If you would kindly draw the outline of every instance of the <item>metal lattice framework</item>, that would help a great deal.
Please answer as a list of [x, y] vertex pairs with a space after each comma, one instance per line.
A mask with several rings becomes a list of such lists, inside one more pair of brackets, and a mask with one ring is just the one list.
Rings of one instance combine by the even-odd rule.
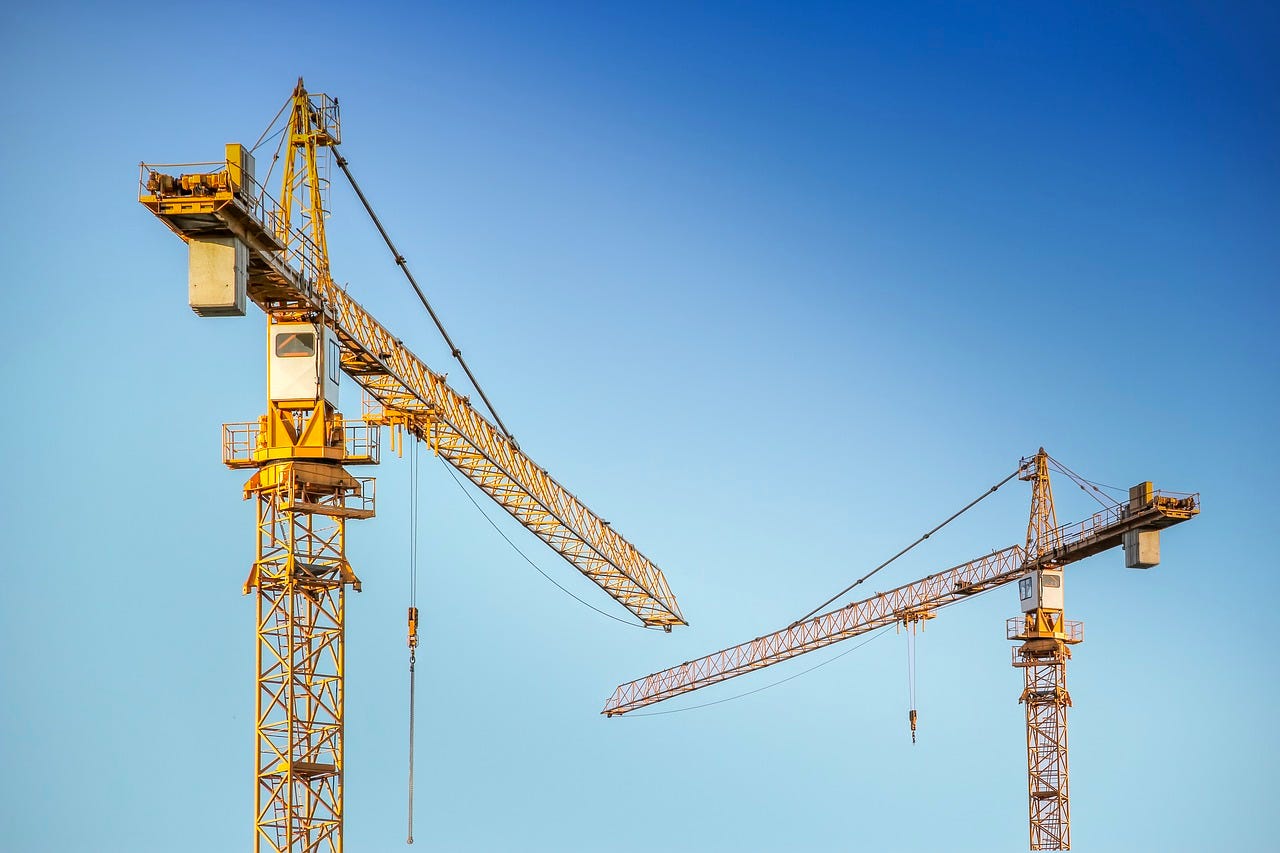
[[[345, 522], [374, 515], [372, 478], [352, 478], [343, 465], [378, 463], [378, 426], [392, 426], [393, 439], [406, 433], [431, 443], [439, 455], [647, 626], [668, 629], [686, 623], [660, 569], [542, 469], [406, 347], [331, 279], [324, 224], [328, 158], [339, 142], [337, 101], [307, 92], [300, 79], [288, 104], [287, 145], [279, 204], [253, 179], [253, 157], [242, 146], [229, 144], [224, 162], [142, 167], [139, 200], [187, 243], [223, 246], [235, 256], [234, 278], [245, 277], [245, 294], [267, 314], [270, 327], [279, 323], [323, 325], [336, 335], [340, 368], [357, 382], [374, 404], [361, 423], [347, 422], [322, 391], [319, 366], [315, 399], [273, 398], [260, 422], [224, 427], [224, 462], [233, 468], [257, 468], [244, 490], [258, 505], [257, 555], [244, 591], [257, 593], [257, 667], [255, 848], [261, 853], [340, 853], [343, 833], [344, 643], [346, 586], [360, 587], [345, 555]], [[233, 304], [192, 304], [199, 315], [214, 316], [243, 314], [242, 297]]]
[[[1129, 503], [1108, 507], [1080, 523], [1057, 526], [1046, 456], [1043, 449], [1020, 465], [1021, 478], [1032, 483], [1032, 504], [1025, 546], [1015, 545], [900, 587], [793, 624], [784, 629], [618, 686], [601, 713], [617, 716], [778, 663], [894, 623], [912, 624], [957, 601], [1034, 574], [1054, 570], [1121, 544], [1128, 533], [1157, 530], [1185, 521], [1199, 513], [1199, 495], [1157, 493], [1146, 483], [1132, 491]], [[1013, 652], [1013, 664], [1025, 671], [1025, 684], [1021, 699], [1026, 708], [1030, 834], [1032, 850], [1069, 850], [1069, 807], [1067, 761], [1067, 709], [1072, 703], [1066, 689], [1066, 661], [1070, 656], [1069, 645], [1083, 641], [1082, 624], [1064, 619], [1062, 609], [1036, 607], [1007, 623], [1007, 638], [1023, 641]]]
[[1066, 685], [1066, 662], [1071, 652], [1064, 643], [1052, 649], [1034, 654], [1015, 648], [1014, 665], [1023, 669], [1025, 685], [1021, 698], [1025, 708], [1028, 777], [1030, 850], [1070, 850], [1070, 823], [1067, 724], [1067, 710], [1072, 703]]
[[1057, 521], [1050, 480], [1047, 454], [1042, 447], [1030, 460], [1024, 460], [1020, 467], [1020, 479], [1032, 482], [1032, 496], [1026, 538], [1026, 549], [1028, 554], [1038, 557], [1056, 550], [1062, 546], [1062, 534]]
[[406, 417], [408, 430], [433, 446], [440, 455], [520, 522], [647, 625], [667, 627], [685, 623], [663, 574], [649, 559], [532, 460], [444, 381], [344, 292], [331, 286], [320, 299], [331, 309], [347, 353], [380, 353], [377, 367], [356, 358], [344, 359], [344, 369], [386, 410]]
[[289, 511], [282, 506], [285, 494], [278, 488], [265, 488], [257, 495], [259, 543], [250, 583], [257, 591], [257, 775], [256, 832], [259, 851], [340, 851], [343, 808], [342, 763], [343, 749], [345, 588], [350, 571], [345, 555], [345, 519], [316, 513]]
[[[1020, 618], [1009, 620], [1009, 637], [1024, 641], [1014, 652], [1013, 664], [1024, 672], [1024, 689], [1020, 697], [1026, 712], [1029, 829], [1030, 850], [1070, 850], [1069, 793], [1067, 755], [1067, 709], [1072, 703], [1066, 689], [1066, 662], [1070, 656], [1069, 645], [1083, 640], [1082, 625], [1066, 620], [1061, 606], [1048, 606], [1042, 600]], [[1056, 557], [1062, 550], [1062, 535], [1058, 526], [1046, 451], [1042, 449], [1022, 466], [1022, 478], [1032, 484], [1031, 508], [1028, 522], [1026, 552], [1037, 557], [1039, 569], [1056, 570], [1063, 564]]]
[[618, 715], [747, 673], [907, 619], [921, 611], [934, 610], [1014, 579], [1024, 572], [1024, 549], [1019, 546], [1012, 546], [964, 564], [752, 640], [619, 686], [602, 711], [608, 716]]
[[660, 568], [542, 468], [422, 361], [350, 295], [335, 284], [313, 260], [319, 253], [308, 236], [296, 230], [281, 232], [282, 207], [245, 175], [242, 186], [223, 178], [235, 165], [226, 162], [213, 165], [202, 194], [183, 193], [169, 178], [169, 172], [200, 164], [142, 167], [141, 202], [184, 239], [235, 236], [249, 247], [248, 296], [270, 315], [284, 318], [319, 317], [336, 331], [342, 346], [342, 367], [391, 417], [407, 421], [411, 432], [437, 446], [442, 457], [647, 626], [666, 628], [687, 624]]
[[1124, 532], [1140, 529], [1158, 529], [1191, 518], [1199, 511], [1199, 495], [1175, 495], [1154, 491], [1150, 500], [1141, 505], [1126, 505], [1104, 510], [1081, 522], [1060, 526], [1042, 538], [1054, 544], [1039, 557], [1029, 557], [1025, 548], [1017, 544], [895, 589], [803, 621], [787, 628], [619, 686], [602, 711], [612, 717], [768, 666], [910, 617], [914, 612], [937, 609], [971, 595], [1015, 580], [1029, 572], [1048, 565], [1066, 565], [1120, 544]]

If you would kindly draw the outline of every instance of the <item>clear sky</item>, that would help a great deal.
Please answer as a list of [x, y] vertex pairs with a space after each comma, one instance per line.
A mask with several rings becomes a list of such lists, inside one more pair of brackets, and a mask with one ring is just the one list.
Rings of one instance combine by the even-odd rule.
[[[1002, 620], [1018, 610], [1012, 588], [944, 611], [919, 641], [920, 744], [908, 740], [905, 639], [892, 633], [815, 672], [763, 693], [688, 713], [606, 720], [597, 713], [617, 683], [783, 626], [1001, 478], [1040, 445], [1093, 480], [1202, 492], [1203, 517], [1165, 534], [1160, 568], [1133, 572], [1112, 552], [1068, 570], [1067, 609], [1087, 627], [1070, 667], [1073, 834], [1077, 851], [1261, 849], [1272, 843], [1277, 691], [1275, 511], [1280, 230], [1280, 16], [1267, 4], [723, 4], [352, 4], [76, 5], [45, 1], [0, 10], [0, 81], [4, 97], [3, 288], [5, 443], [0, 611], [0, 848], [15, 851], [223, 851], [249, 848], [252, 800], [252, 600], [239, 594], [253, 551], [252, 507], [219, 459], [220, 423], [253, 419], [263, 410], [262, 317], [201, 321], [186, 308], [184, 247], [136, 201], [137, 163], [220, 159], [223, 142], [255, 140], [299, 77], [343, 103], [344, 153], [523, 447], [662, 566], [692, 626], [667, 635], [630, 629], [579, 606], [537, 575], [496, 535], [435, 460], [424, 459], [417, 837], [422, 850], [1025, 850], [1024, 720]], [[352, 524], [350, 553], [366, 588], [349, 606], [347, 840], [350, 851], [396, 850], [404, 841], [408, 461], [390, 458], [379, 468], [379, 518]], [[329, 226], [335, 275], [438, 370], [450, 361], [347, 189], [335, 185]], [[1028, 494], [1019, 482], [875, 580], [881, 590], [1022, 539]], [[505, 517], [498, 522], [543, 569], [595, 604], [609, 600]], [[761, 686], [839, 653], [839, 647], [668, 704], [680, 708]], [[1062, 520], [1091, 513], [1089, 500], [1059, 482]]]

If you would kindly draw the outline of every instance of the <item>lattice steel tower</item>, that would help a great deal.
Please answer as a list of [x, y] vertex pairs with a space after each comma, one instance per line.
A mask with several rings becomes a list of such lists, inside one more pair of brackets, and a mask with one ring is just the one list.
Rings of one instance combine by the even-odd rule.
[[[229, 466], [257, 468], [245, 487], [245, 496], [257, 502], [257, 553], [244, 589], [257, 595], [256, 783], [255, 844], [258, 851], [338, 851], [342, 850], [345, 622], [346, 589], [360, 584], [346, 557], [346, 521], [374, 516], [374, 481], [352, 476], [344, 465], [377, 463], [378, 431], [362, 423], [346, 424], [338, 408], [342, 347], [320, 310], [286, 301], [267, 310], [268, 412], [255, 424], [235, 424], [224, 427], [224, 459]], [[321, 151], [338, 141], [337, 106], [323, 96], [308, 96], [299, 84], [292, 100], [276, 235], [304, 269], [312, 270], [319, 281], [329, 282]]]
[[[406, 274], [407, 268], [338, 153], [339, 119], [336, 99], [307, 92], [300, 80], [281, 112], [282, 186], [276, 202], [255, 177], [253, 153], [240, 144], [228, 144], [223, 162], [141, 166], [139, 201], [185, 241], [189, 250], [189, 304], [200, 317], [243, 317], [250, 301], [267, 314], [267, 412], [257, 422], [224, 426], [224, 463], [235, 469], [254, 469], [243, 494], [257, 502], [256, 555], [244, 590], [257, 595], [254, 848], [260, 853], [338, 853], [343, 847], [344, 628], [346, 587], [360, 584], [346, 557], [346, 522], [374, 515], [374, 480], [352, 476], [347, 466], [378, 463], [380, 426], [389, 426], [393, 441], [420, 440], [647, 627], [667, 629], [686, 623], [662, 573], [642, 552], [525, 454], [506, 431], [492, 423], [331, 278], [324, 224], [330, 161], [339, 165]], [[339, 384], [343, 374], [361, 388], [367, 404], [361, 420], [345, 421], [339, 407]]]
[[1014, 650], [1013, 665], [1024, 670], [1024, 689], [1020, 698], [1026, 712], [1030, 850], [1069, 850], [1070, 840], [1067, 729], [1067, 710], [1072, 703], [1066, 685], [1066, 662], [1070, 657], [1070, 645], [1083, 641], [1082, 623], [1064, 620], [1062, 538], [1055, 513], [1046, 452], [1042, 449], [1024, 464], [1020, 477], [1032, 483], [1032, 498], [1025, 553], [1038, 567], [1017, 582], [1024, 615], [1007, 621], [1007, 637], [1024, 641]]

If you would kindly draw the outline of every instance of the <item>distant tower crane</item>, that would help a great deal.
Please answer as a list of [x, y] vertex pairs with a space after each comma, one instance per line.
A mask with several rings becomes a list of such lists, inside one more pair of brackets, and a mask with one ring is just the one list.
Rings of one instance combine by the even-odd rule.
[[[253, 470], [243, 494], [257, 504], [257, 552], [243, 590], [257, 593], [257, 684], [254, 849], [279, 853], [341, 852], [343, 829], [345, 591], [361, 584], [346, 556], [346, 522], [374, 516], [374, 480], [350, 474], [346, 467], [378, 463], [381, 425], [391, 427], [393, 443], [407, 435], [422, 441], [644, 624], [668, 630], [685, 622], [660, 569], [522, 452], [506, 432], [490, 422], [332, 280], [324, 225], [329, 153], [350, 178], [346, 163], [336, 152], [340, 141], [338, 101], [322, 94], [308, 94], [300, 79], [285, 108], [283, 175], [278, 203], [255, 181], [253, 154], [242, 145], [228, 144], [224, 162], [165, 166], [141, 164], [140, 201], [189, 245], [189, 305], [200, 316], [244, 316], [248, 298], [267, 314], [267, 412], [256, 422], [224, 426], [222, 459], [229, 467]], [[340, 375], [352, 377], [371, 401], [362, 420], [345, 419], [339, 408]], [[416, 644], [416, 612], [410, 610], [410, 646]]]
[[[1020, 699], [1026, 708], [1030, 850], [1069, 850], [1070, 846], [1067, 746], [1067, 709], [1071, 704], [1065, 678], [1071, 645], [1083, 641], [1082, 624], [1064, 619], [1063, 570], [1068, 564], [1121, 545], [1129, 568], [1150, 568], [1160, 563], [1159, 531], [1199, 514], [1199, 495], [1154, 491], [1149, 481], [1130, 488], [1128, 503], [1118, 503], [1077, 524], [1058, 527], [1050, 484], [1048, 455], [1042, 447], [1033, 457], [1022, 460], [1016, 474], [1032, 484], [1032, 500], [1025, 547], [1015, 545], [867, 599], [798, 621], [781, 630], [619, 686], [601, 712], [612, 718], [899, 622], [913, 628], [915, 622], [933, 617], [937, 610], [982, 592], [1016, 581], [1023, 614], [1007, 621], [1007, 639], [1022, 641], [1013, 651], [1013, 665], [1024, 671], [1024, 688]], [[915, 708], [909, 718], [914, 733]]]

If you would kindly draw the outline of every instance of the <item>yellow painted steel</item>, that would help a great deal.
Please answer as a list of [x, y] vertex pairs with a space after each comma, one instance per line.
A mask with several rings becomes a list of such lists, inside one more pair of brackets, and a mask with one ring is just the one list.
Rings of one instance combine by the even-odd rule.
[[[284, 320], [320, 319], [335, 330], [342, 348], [342, 367], [377, 404], [370, 422], [399, 418], [401, 428], [423, 440], [526, 527], [648, 626], [667, 628], [687, 624], [660, 568], [539, 466], [406, 347], [329, 276], [323, 233], [323, 198], [300, 181], [325, 181], [320, 165], [294, 166], [278, 204], [257, 184], [249, 192], [235, 187], [228, 177], [229, 163], [207, 164], [204, 172], [170, 175], [169, 171], [191, 167], [142, 165], [140, 202], [183, 238], [235, 236], [249, 246], [248, 296], [271, 316]], [[293, 115], [305, 127], [289, 131], [293, 149], [307, 158], [317, 158], [336, 137], [336, 105], [323, 95], [307, 95], [300, 85], [294, 96]]]
[[[255, 850], [262, 851], [338, 851], [342, 850], [345, 639], [345, 587], [359, 583], [345, 556], [345, 518], [337, 514], [310, 511], [289, 505], [276, 488], [254, 488], [258, 509], [258, 553], [245, 590], [257, 592], [257, 637]], [[327, 489], [308, 483], [321, 508], [335, 500]]]
[[282, 413], [276, 406], [262, 421], [248, 458], [232, 453], [226, 460], [230, 467], [257, 466], [245, 487], [245, 497], [257, 501], [257, 552], [243, 591], [256, 593], [257, 677], [255, 724], [256, 741], [254, 847], [273, 853], [334, 852], [342, 850], [345, 627], [345, 588], [361, 584], [345, 555], [347, 519], [373, 516], [373, 479], [353, 477], [342, 463], [376, 462], [376, 452], [347, 458], [342, 415], [322, 401], [273, 423]]
[[1030, 641], [1017, 650], [1013, 664], [1024, 671], [1024, 688], [1019, 700], [1025, 706], [1028, 779], [1029, 850], [1070, 850], [1070, 818], [1067, 727], [1067, 710], [1072, 704], [1066, 685], [1066, 662], [1070, 657], [1070, 648], [1061, 640]]
[[[1071, 655], [1069, 645], [1083, 641], [1080, 623], [1067, 621], [1061, 608], [1037, 607], [1010, 621], [1009, 638], [1023, 641], [1013, 654], [1013, 666], [1024, 671], [1024, 687], [1019, 700], [1025, 707], [1028, 785], [1029, 850], [1070, 850], [1070, 816], [1067, 725], [1067, 710], [1072, 704], [1066, 685], [1066, 663]], [[1022, 479], [1032, 482], [1032, 498], [1027, 533], [1026, 553], [1036, 556], [1039, 570], [1061, 568], [1057, 555], [1062, 551], [1062, 533], [1057, 522], [1048, 465], [1048, 455], [1042, 447], [1023, 468]]]
[[347, 586], [360, 590], [360, 582], [346, 557], [346, 521], [374, 516], [372, 478], [354, 478], [342, 464], [376, 462], [376, 453], [347, 457], [347, 435], [341, 415], [321, 399], [304, 408], [286, 409], [270, 403], [250, 455], [257, 468], [245, 486], [245, 497], [257, 500], [257, 554], [243, 591], [257, 593], [256, 689], [255, 848], [260, 853], [336, 853], [341, 850], [344, 808], [345, 598]]
[[[254, 846], [259, 853], [336, 853], [343, 848], [345, 595], [348, 585], [359, 591], [361, 583], [346, 558], [346, 521], [374, 516], [374, 480], [351, 475], [344, 466], [378, 463], [380, 426], [390, 427], [393, 450], [402, 450], [404, 435], [423, 440], [519, 521], [647, 625], [667, 629], [685, 622], [660, 569], [538, 466], [332, 280], [324, 225], [329, 155], [340, 140], [337, 100], [307, 92], [300, 79], [290, 99], [280, 201], [276, 202], [253, 177], [253, 158], [242, 145], [228, 144], [223, 162], [141, 167], [139, 201], [185, 241], [233, 237], [248, 247], [247, 294], [267, 315], [268, 323], [323, 323], [337, 334], [342, 370], [360, 385], [371, 404], [360, 421], [349, 421], [323, 398], [269, 403], [257, 422], [223, 425], [223, 462], [232, 469], [253, 469], [243, 494], [257, 503], [257, 554], [243, 590], [257, 595], [257, 676]], [[410, 609], [410, 646], [417, 643], [417, 610]]]
[[279, 213], [275, 221], [275, 235], [285, 245], [295, 245], [292, 235], [299, 232], [309, 239], [295, 242], [298, 250], [307, 253], [301, 262], [317, 271], [317, 279], [330, 280], [330, 265], [324, 221], [326, 215], [324, 196], [329, 184], [326, 152], [340, 142], [339, 117], [336, 101], [323, 94], [309, 95], [300, 78], [291, 99], [291, 115], [287, 130], [290, 155], [285, 157]]

